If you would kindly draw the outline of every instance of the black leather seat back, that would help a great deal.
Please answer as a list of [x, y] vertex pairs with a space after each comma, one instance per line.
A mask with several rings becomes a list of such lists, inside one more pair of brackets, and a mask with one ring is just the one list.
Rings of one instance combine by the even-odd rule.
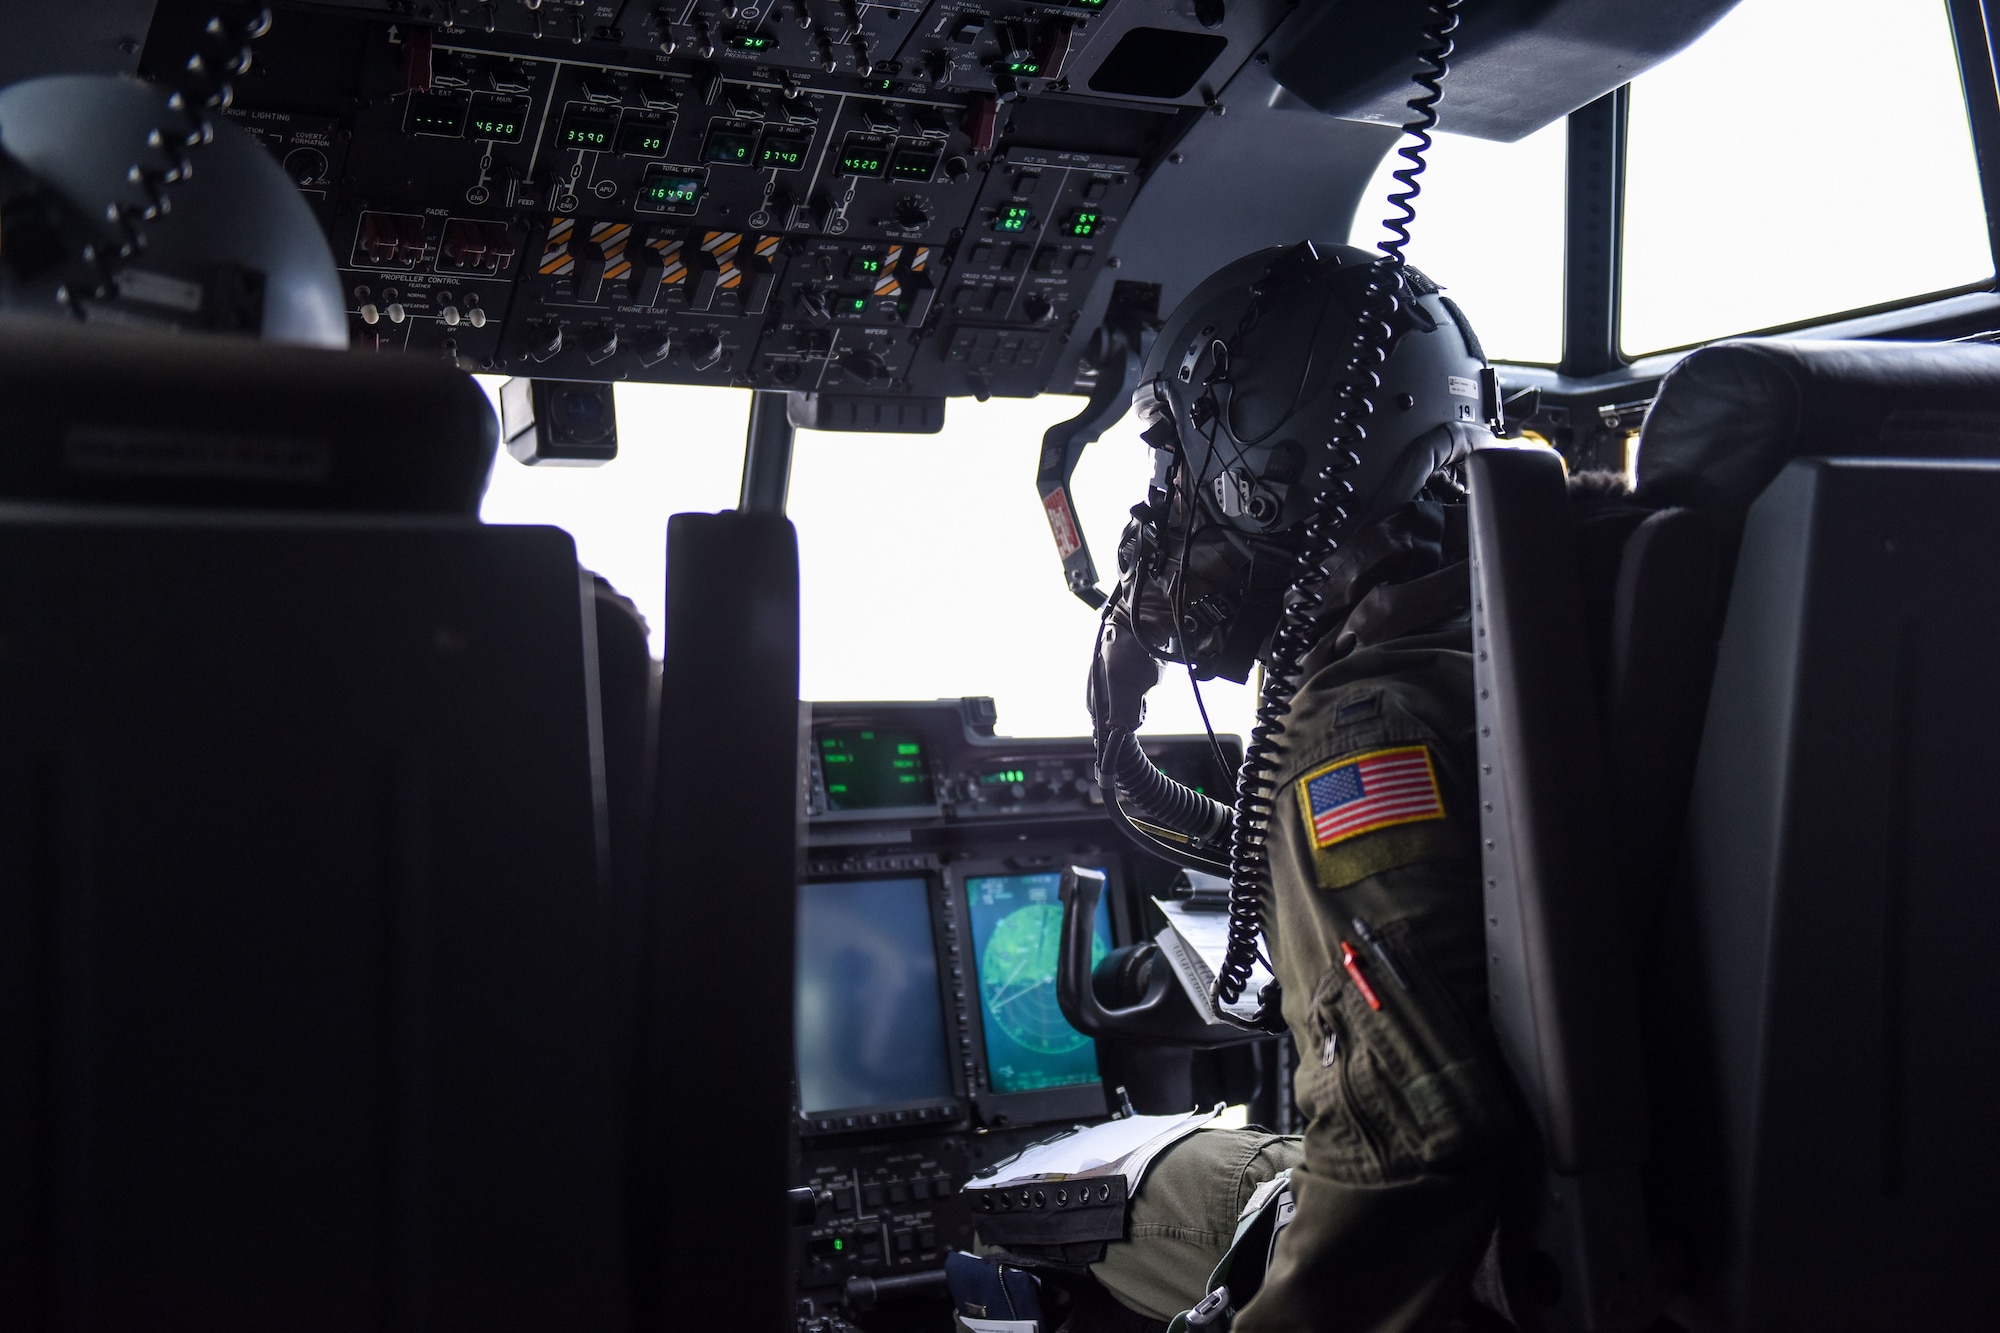
[[470, 377], [421, 358], [338, 353], [229, 338], [161, 334], [0, 316], [0, 498], [72, 503], [477, 517], [497, 445], [498, 427], [484, 394]]
[[1636, 492], [1650, 505], [1692, 507], [1712, 517], [1732, 550], [1752, 503], [1792, 460], [1802, 457], [1986, 458], [2000, 451], [2000, 409], [1992, 390], [2000, 370], [2000, 347], [1985, 344], [1801, 341], [1746, 338], [1714, 344], [1687, 355], [1665, 378], [1642, 429], [1635, 469]]
[[622, 1327], [625, 1307], [606, 974], [583, 639], [586, 603], [569, 538], [558, 530], [482, 528], [466, 520], [240, 516], [225, 521], [7, 508], [0, 518], [0, 853], [0, 1327], [238, 1329], [455, 1325], [524, 1330]]
[[1971, 1327], [1990, 1303], [1989, 1260], [2000, 1248], [2000, 1143], [1991, 1126], [2000, 1091], [2000, 827], [1990, 810], [2000, 786], [2000, 701], [1992, 680], [2000, 639], [2000, 465], [1814, 459], [1791, 464], [1750, 511], [1701, 746], [1687, 828], [1685, 882], [1668, 901], [1676, 910], [1658, 1010], [1675, 1015], [1653, 1052], [1667, 1106], [1656, 1185], [1677, 1210], [1680, 1239], [1693, 1246], [1701, 1322], [1767, 1330]]
[[1660, 901], [1673, 874], [1686, 813], [1688, 793], [1712, 676], [1721, 615], [1718, 537], [1714, 523], [1697, 511], [1675, 508], [1652, 513], [1634, 528], [1619, 550], [1608, 625], [1592, 627], [1605, 636], [1607, 673], [1603, 694], [1607, 760], [1617, 858], [1638, 958], [1647, 959]]
[[467, 376], [414, 361], [28, 324], [0, 334], [0, 779], [0, 1327], [625, 1329], [630, 1309], [620, 1192], [614, 1012], [606, 935], [591, 596], [566, 533], [475, 522], [496, 432], [485, 398]]
[[1530, 1195], [1539, 1212], [1510, 1229], [1508, 1270], [1549, 1277], [1510, 1293], [1516, 1318], [1532, 1329], [1610, 1328], [1646, 1307], [1648, 1258], [1639, 1173], [1648, 1151], [1647, 1102], [1639, 1047], [1638, 991], [1611, 823], [1611, 804], [1583, 593], [1560, 458], [1544, 450], [1489, 449], [1474, 453], [1467, 466], [1471, 486], [1476, 700], [1491, 1010], [1500, 1044], [1539, 1130], [1546, 1171]]

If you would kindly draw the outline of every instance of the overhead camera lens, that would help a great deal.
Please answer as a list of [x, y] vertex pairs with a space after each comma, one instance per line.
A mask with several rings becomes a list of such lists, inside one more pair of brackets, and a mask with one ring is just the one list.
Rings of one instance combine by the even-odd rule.
[[597, 442], [606, 436], [610, 429], [602, 392], [594, 389], [582, 390], [565, 390], [554, 395], [554, 427], [561, 436], [573, 442], [582, 443]]

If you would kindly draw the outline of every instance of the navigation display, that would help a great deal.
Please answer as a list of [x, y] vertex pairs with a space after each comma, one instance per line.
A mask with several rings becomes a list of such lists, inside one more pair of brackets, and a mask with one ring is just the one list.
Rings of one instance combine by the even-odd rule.
[[808, 1114], [953, 1096], [927, 884], [923, 877], [802, 884], [798, 899], [796, 983], [796, 1055], [802, 1113]]
[[[1062, 917], [1058, 873], [970, 876], [965, 884], [982, 1015], [989, 1085], [996, 1092], [1020, 1092], [1097, 1082], [1099, 1077], [1094, 1042], [1070, 1026], [1059, 1010], [1055, 981]], [[1108, 897], [1099, 900], [1092, 947], [1093, 965], [1109, 951], [1111, 938]]]
[[818, 732], [815, 740], [828, 811], [847, 811], [935, 805], [936, 796], [921, 737], [917, 732], [890, 728], [828, 729]]

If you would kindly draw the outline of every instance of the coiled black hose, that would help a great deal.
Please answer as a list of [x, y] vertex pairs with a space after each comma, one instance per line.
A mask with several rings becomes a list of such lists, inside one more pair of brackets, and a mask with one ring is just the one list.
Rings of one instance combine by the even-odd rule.
[[[247, 18], [231, 22], [215, 15], [203, 28], [199, 47], [175, 78], [169, 108], [182, 118], [180, 127], [155, 127], [146, 140], [157, 161], [134, 163], [126, 179], [145, 193], [146, 203], [113, 202], [106, 206], [104, 218], [117, 229], [117, 241], [113, 247], [86, 246], [83, 258], [95, 271], [95, 297], [101, 301], [113, 295], [119, 265], [146, 250], [146, 226], [171, 210], [170, 190], [193, 175], [189, 152], [213, 141], [214, 130], [209, 114], [229, 108], [233, 97], [233, 80], [249, 70], [252, 61], [251, 44], [270, 30], [272, 18], [269, 8], [261, 8]], [[84, 307], [65, 286], [57, 297], [79, 321], [88, 317]]]
[[[1403, 269], [1422, 174], [1455, 41], [1462, 0], [1431, 0], [1415, 94], [1406, 104], [1412, 116], [1404, 128], [1411, 140], [1397, 150], [1408, 164], [1391, 174], [1403, 188], [1389, 197], [1397, 213], [1384, 223], [1392, 233], [1360, 294], [1360, 320], [1339, 374], [1333, 441], [1345, 451], [1315, 476], [1315, 513], [1308, 521], [1297, 575], [1289, 590], [1263, 675], [1257, 714], [1238, 777], [1231, 832], [1228, 947], [1213, 993], [1221, 1006], [1239, 1002], [1257, 961], [1271, 883], [1268, 849], [1269, 825], [1275, 809], [1272, 781], [1277, 765], [1277, 743], [1299, 685], [1298, 666], [1326, 627], [1321, 622], [1326, 593], [1326, 570], [1350, 516], [1342, 501], [1353, 491], [1341, 474], [1358, 466], [1401, 307], [1404, 298]], [[1267, 999], [1253, 1021], [1265, 1025], [1274, 1019]]]

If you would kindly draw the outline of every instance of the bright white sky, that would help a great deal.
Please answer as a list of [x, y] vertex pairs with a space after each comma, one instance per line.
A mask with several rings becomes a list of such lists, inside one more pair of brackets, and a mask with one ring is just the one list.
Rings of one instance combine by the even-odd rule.
[[[1628, 351], [1646, 351], [1946, 289], [1990, 275], [1983, 211], [1942, 0], [1746, 0], [1693, 48], [1634, 83], [1630, 127], [1624, 339]], [[994, 696], [1003, 733], [1075, 736], [1088, 730], [1081, 696], [1097, 617], [1067, 592], [1033, 484], [1041, 433], [1082, 406], [1074, 397], [952, 402], [940, 436], [799, 435], [790, 498], [802, 561], [803, 696], [820, 700]], [[659, 652], [666, 516], [676, 511], [729, 509], [737, 500], [749, 395], [739, 390], [619, 386], [620, 458], [597, 469], [525, 468], [501, 456], [482, 512], [489, 522], [558, 524], [576, 536], [581, 560], [635, 599], [654, 627]], [[1565, 129], [1559, 124], [1510, 146], [1440, 135], [1425, 182], [1410, 259], [1448, 287], [1497, 359], [1552, 362], [1559, 357]], [[1115, 579], [1115, 543], [1152, 470], [1151, 455], [1128, 418], [1087, 451], [1073, 491], [1103, 579]], [[1193, 732], [1201, 727], [1185, 674], [1168, 673], [1152, 697], [1149, 730]], [[1255, 705], [1249, 688], [1210, 682], [1203, 690], [1217, 730], [1245, 734]], [[1357, 243], [1375, 243], [1396, 159], [1384, 162], [1352, 231]]]
[[[1561, 357], [1566, 149], [1566, 124], [1560, 121], [1516, 143], [1505, 144], [1445, 134], [1436, 134], [1415, 206], [1418, 214], [1406, 258], [1440, 285], [1465, 312], [1491, 359], [1554, 364]], [[1377, 168], [1351, 227], [1349, 243], [1366, 248], [1390, 239], [1381, 221], [1391, 215], [1387, 197], [1400, 188], [1390, 174], [1407, 163], [1393, 150]]]
[[1633, 83], [1629, 123], [1623, 345], [1628, 354], [1684, 345], [1739, 331], [1773, 327], [1977, 282], [1993, 274], [1975, 162], [1944, 0], [1744, 0], [1694, 46]]
[[[1097, 616], [1068, 593], [1033, 481], [1042, 432], [1081, 408], [1081, 398], [1048, 396], [1033, 400], [951, 401], [944, 432], [929, 437], [798, 433], [789, 508], [801, 542], [802, 695], [817, 700], [918, 699], [987, 693], [998, 701], [1000, 730], [1017, 735], [1079, 735], [1089, 731], [1082, 696]], [[738, 497], [749, 394], [734, 390], [619, 385], [620, 455], [599, 468], [524, 468], [502, 453], [482, 513], [488, 523], [554, 523], [575, 535], [581, 560], [636, 601], [654, 629], [654, 651], [661, 650], [666, 520], [674, 511], [731, 509]], [[1087, 451], [1073, 487], [1080, 518], [1106, 580], [1115, 579], [1115, 549], [1127, 509], [1143, 497], [1152, 457], [1128, 418]], [[1201, 723], [1184, 673], [1167, 675], [1150, 702], [1149, 731], [1198, 731]], [[1249, 688], [1215, 681], [1202, 689], [1217, 730], [1246, 733], [1255, 705]]]

